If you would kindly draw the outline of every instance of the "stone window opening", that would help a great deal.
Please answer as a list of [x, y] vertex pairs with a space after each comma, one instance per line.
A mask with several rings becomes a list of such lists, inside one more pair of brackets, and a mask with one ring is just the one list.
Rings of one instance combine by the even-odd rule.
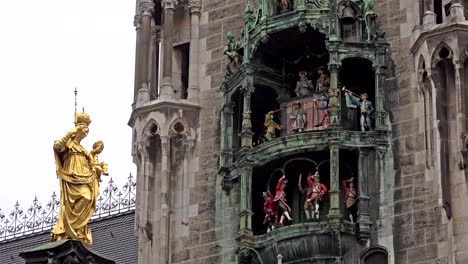
[[153, 163], [160, 163], [161, 161], [161, 139], [159, 134], [159, 130], [158, 125], [154, 124], [149, 128], [149, 132], [150, 136], [148, 138], [147, 149], [149, 161]]
[[[265, 117], [268, 112], [274, 111], [274, 119], [278, 124], [283, 123], [281, 120], [282, 114], [280, 110], [280, 106], [277, 100], [278, 96], [276, 92], [272, 89], [268, 87], [264, 86], [257, 86], [252, 96], [251, 101], [251, 112], [252, 132], [254, 133], [252, 141], [254, 146], [261, 144], [265, 141]], [[275, 131], [278, 138], [281, 135], [280, 131]]]
[[[288, 225], [292, 225], [306, 223], [316, 223], [328, 221], [328, 214], [330, 207], [330, 154], [328, 150], [291, 155], [287, 157], [275, 159], [265, 165], [253, 168], [252, 177], [252, 188], [251, 195], [253, 216], [252, 217], [252, 228], [255, 235], [261, 235], [266, 233], [268, 226], [264, 222], [265, 214], [263, 206], [264, 202], [263, 193], [268, 191], [275, 197], [278, 180], [285, 174], [287, 181], [285, 192], [287, 201], [292, 210], [291, 216], [294, 221], [278, 228], [287, 228]], [[356, 169], [358, 165], [358, 154], [354, 151], [340, 150], [340, 175], [338, 181], [340, 193], [340, 211], [345, 221], [350, 222], [349, 213], [345, 206], [345, 192], [342, 185], [344, 180], [348, 180], [354, 177], [354, 185], [359, 195], [358, 180], [358, 173]], [[319, 220], [315, 219], [307, 219], [304, 206], [307, 193], [307, 178], [309, 173], [315, 174], [317, 168], [320, 176], [320, 181], [328, 188], [328, 192], [320, 203], [319, 214]], [[356, 223], [358, 213], [357, 210], [352, 214]], [[302, 194], [299, 189], [299, 184], [306, 191]]]
[[372, 246], [364, 251], [361, 255], [361, 259], [360, 263], [363, 264], [387, 264], [388, 262], [388, 251], [384, 248], [380, 246]]
[[183, 99], [187, 99], [188, 95], [189, 72], [190, 52], [190, 42], [189, 42], [174, 46], [173, 59], [174, 62], [173, 67], [173, 77], [174, 87], [178, 98]]
[[[342, 91], [343, 86], [347, 90], [352, 91], [356, 96], [360, 96], [364, 93], [368, 95], [368, 100], [372, 102], [372, 106], [376, 109], [375, 102], [375, 72], [372, 66], [372, 62], [366, 59], [360, 58], [347, 58], [342, 61], [342, 65], [339, 74], [339, 87]], [[360, 130], [360, 118], [358, 109], [347, 107], [346, 98], [343, 90], [342, 101], [342, 115], [343, 127], [348, 130], [356, 131]], [[375, 129], [375, 120], [371, 126]]]

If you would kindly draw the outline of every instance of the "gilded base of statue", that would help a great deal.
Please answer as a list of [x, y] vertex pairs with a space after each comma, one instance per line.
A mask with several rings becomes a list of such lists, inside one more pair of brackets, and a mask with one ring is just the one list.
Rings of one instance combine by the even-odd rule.
[[115, 261], [110, 260], [99, 255], [91, 251], [87, 248], [79, 240], [61, 240], [59, 241], [51, 242], [19, 254], [24, 259], [26, 264], [60, 264], [64, 263], [71, 264], [115, 264]]

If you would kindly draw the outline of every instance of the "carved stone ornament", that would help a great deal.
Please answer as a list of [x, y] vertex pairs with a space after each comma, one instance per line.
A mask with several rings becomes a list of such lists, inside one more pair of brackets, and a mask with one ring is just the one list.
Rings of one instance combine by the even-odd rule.
[[175, 9], [175, 7], [178, 3], [178, 1], [176, 0], [162, 0], [161, 3], [162, 6], [164, 10], [169, 9]]
[[151, 1], [144, 1], [139, 4], [140, 15], [143, 16], [152, 16], [152, 15], [154, 11], [154, 3]]
[[241, 249], [238, 255], [238, 264], [252, 264], [253, 262], [253, 257], [249, 249]]
[[152, 37], [153, 41], [159, 41], [161, 38], [161, 26], [157, 25], [153, 25], [151, 29]]
[[189, 0], [188, 2], [188, 6], [190, 13], [201, 13], [201, 0]]

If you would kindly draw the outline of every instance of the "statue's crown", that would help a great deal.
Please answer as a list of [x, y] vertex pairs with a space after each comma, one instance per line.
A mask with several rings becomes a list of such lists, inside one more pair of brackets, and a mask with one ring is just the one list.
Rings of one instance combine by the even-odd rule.
[[75, 126], [82, 125], [88, 126], [91, 122], [90, 116], [86, 113], [84, 112], [77, 114], [76, 119]]

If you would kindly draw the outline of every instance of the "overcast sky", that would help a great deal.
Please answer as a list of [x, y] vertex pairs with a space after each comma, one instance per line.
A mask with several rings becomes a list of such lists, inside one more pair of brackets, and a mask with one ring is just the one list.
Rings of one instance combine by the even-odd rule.
[[[0, 0], [0, 120], [1, 124], [0, 141], [0, 209], [6, 214], [10, 212], [17, 200], [27, 210], [36, 194], [44, 207], [53, 191], [58, 191], [58, 180], [56, 176], [52, 146], [53, 141], [61, 137], [73, 127], [74, 96], [73, 89], [78, 86], [78, 100], [79, 108], [85, 107], [85, 111], [90, 114], [92, 121], [89, 134], [82, 142], [88, 152], [94, 142], [101, 139], [105, 144], [105, 148], [99, 159], [109, 164], [109, 172], [119, 186], [123, 185], [130, 172], [135, 173], [130, 152], [131, 146], [131, 129], [126, 125], [130, 116], [133, 91], [135, 40], [135, 31], [133, 25], [135, 6], [135, 0], [82, 0], [78, 1], [62, 0], [16, 0], [12, 1]], [[105, 178], [100, 191], [107, 182]]]

